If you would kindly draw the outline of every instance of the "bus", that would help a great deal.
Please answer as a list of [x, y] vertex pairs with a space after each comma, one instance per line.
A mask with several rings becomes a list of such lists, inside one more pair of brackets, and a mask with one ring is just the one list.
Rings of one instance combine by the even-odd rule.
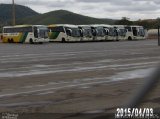
[[3, 43], [28, 43], [32, 44], [37, 43], [49, 42], [48, 34], [48, 30], [47, 26], [41, 25], [18, 25], [14, 26], [7, 26], [3, 27], [3, 40], [2, 38]]
[[144, 26], [125, 26], [125, 28], [127, 31], [126, 35], [126, 39], [131, 40], [144, 40], [146, 38], [145, 35], [145, 31], [143, 27]]
[[115, 28], [113, 26], [105, 24], [102, 24], [98, 26], [102, 28], [105, 35], [105, 41], [109, 41], [108, 40], [112, 41], [116, 40], [116, 35]]
[[92, 30], [93, 40], [94, 41], [104, 41], [105, 39], [105, 33], [103, 27], [100, 25], [90, 25]]
[[127, 30], [126, 30], [124, 25], [114, 25], [114, 27], [116, 31], [116, 39], [117, 41], [122, 40], [126, 40], [126, 36]]
[[50, 25], [48, 26], [49, 32], [49, 36], [50, 42], [63, 42], [61, 43], [68, 42], [72, 42], [81, 41], [81, 33], [79, 28], [77, 27], [79, 26], [67, 24], [56, 24], [54, 25]]
[[92, 41], [93, 40], [92, 31], [91, 27], [87, 25], [80, 25], [78, 26], [81, 32], [81, 37], [82, 37], [81, 41]]

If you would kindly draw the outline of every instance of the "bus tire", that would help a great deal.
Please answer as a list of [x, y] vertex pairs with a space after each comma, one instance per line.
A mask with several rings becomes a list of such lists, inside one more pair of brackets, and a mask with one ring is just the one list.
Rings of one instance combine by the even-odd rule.
[[39, 42], [39, 44], [43, 44], [43, 42]]
[[128, 37], [128, 40], [131, 41], [133, 39], [130, 37]]
[[120, 41], [119, 38], [116, 38], [116, 41]]
[[34, 44], [33, 39], [30, 39], [29, 42], [30, 44]]
[[14, 40], [12, 39], [11, 38], [10, 43], [14, 43]]
[[64, 37], [63, 39], [62, 37], [62, 43], [65, 43], [66, 42]]
[[9, 44], [11, 42], [9, 38], [8, 41]]

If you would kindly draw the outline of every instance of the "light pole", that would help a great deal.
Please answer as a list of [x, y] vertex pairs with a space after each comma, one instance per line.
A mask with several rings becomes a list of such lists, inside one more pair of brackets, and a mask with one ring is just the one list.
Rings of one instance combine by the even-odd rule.
[[158, 26], [158, 46], [160, 46], [160, 26]]
[[12, 0], [12, 13], [13, 21], [12, 25], [14, 26], [16, 24], [15, 15], [15, 5], [14, 0]]

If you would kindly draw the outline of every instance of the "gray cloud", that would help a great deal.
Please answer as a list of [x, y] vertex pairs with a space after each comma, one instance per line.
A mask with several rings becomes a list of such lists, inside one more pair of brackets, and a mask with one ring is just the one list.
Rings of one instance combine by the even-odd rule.
[[[25, 5], [41, 13], [61, 9], [63, 9], [79, 13], [85, 15], [102, 18], [113, 18], [119, 19], [124, 16], [128, 17], [134, 20], [139, 19], [152, 18], [156, 18], [160, 16], [160, 0], [16, 0], [14, 1], [18, 4]], [[0, 0], [0, 3], [11, 3], [11, 0]]]

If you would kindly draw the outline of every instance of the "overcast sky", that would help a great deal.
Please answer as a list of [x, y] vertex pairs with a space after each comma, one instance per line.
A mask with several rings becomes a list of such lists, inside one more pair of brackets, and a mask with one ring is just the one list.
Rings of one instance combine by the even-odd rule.
[[[51, 11], [56, 10], [62, 9], [67, 10], [84, 15], [91, 16], [91, 17], [104, 18], [120, 19], [123, 17], [127, 17], [131, 19], [132, 20], [142, 19], [155, 18], [160, 17], [160, 0], [15, 0], [15, 3], [27, 6], [40, 13], [43, 13]], [[0, 0], [0, 3], [12, 3], [12, 0]]]

